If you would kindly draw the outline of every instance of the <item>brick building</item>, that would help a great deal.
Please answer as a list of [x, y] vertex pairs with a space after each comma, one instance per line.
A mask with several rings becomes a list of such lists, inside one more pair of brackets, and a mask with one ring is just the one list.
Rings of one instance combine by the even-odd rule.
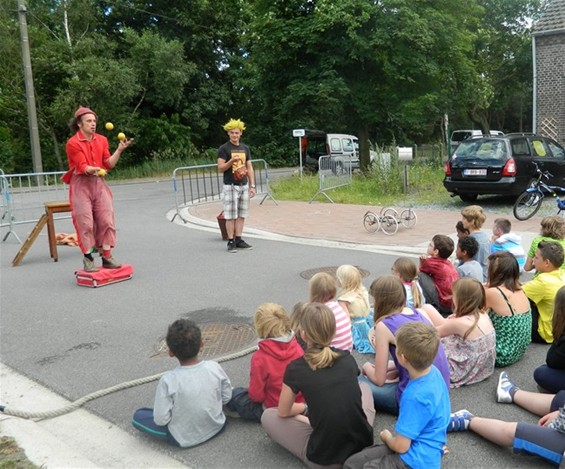
[[533, 131], [553, 138], [565, 146], [565, 0], [549, 0], [542, 16], [534, 25], [533, 34], [533, 61], [534, 73], [533, 80], [534, 92], [533, 115]]

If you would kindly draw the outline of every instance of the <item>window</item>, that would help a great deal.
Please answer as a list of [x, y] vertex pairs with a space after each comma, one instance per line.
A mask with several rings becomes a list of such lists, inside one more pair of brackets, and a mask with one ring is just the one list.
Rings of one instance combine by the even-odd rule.
[[564, 149], [557, 145], [553, 142], [547, 140], [547, 144], [550, 150], [553, 157], [556, 158], [565, 158], [565, 153]]
[[342, 140], [344, 153], [345, 152], [353, 152], [354, 150], [353, 144], [351, 139], [347, 138]]
[[544, 144], [543, 140], [539, 139], [532, 138], [530, 141], [531, 141], [533, 152], [534, 157], [544, 157], [548, 156], [548, 152], [546, 147]]
[[530, 152], [529, 153], [529, 148], [527, 142], [525, 138], [519, 138], [511, 141], [512, 153], [513, 155], [518, 156], [529, 156]]
[[331, 152], [340, 152], [341, 150], [341, 143], [339, 138], [333, 138], [330, 140], [330, 144]]

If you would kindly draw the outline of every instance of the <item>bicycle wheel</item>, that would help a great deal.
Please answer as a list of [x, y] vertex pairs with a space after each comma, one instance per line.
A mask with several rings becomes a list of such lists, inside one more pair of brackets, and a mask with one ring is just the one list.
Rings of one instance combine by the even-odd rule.
[[380, 225], [379, 218], [374, 213], [369, 211], [364, 216], [363, 223], [365, 228], [367, 232], [371, 233], [375, 233], [376, 232], [380, 229]]
[[389, 207], [383, 207], [380, 212], [380, 217], [389, 216], [391, 216], [395, 218], [398, 218], [398, 213], [395, 208]]
[[513, 207], [513, 213], [515, 217], [519, 220], [523, 221], [528, 219], [535, 215], [541, 206], [543, 199], [543, 193], [539, 192], [529, 192], [525, 191], [517, 199]]
[[413, 210], [409, 209], [402, 211], [400, 215], [400, 221], [402, 225], [406, 228], [413, 228], [417, 223], [417, 218], [416, 214]]
[[387, 235], [395, 235], [398, 230], [398, 219], [390, 215], [386, 215], [382, 217], [381, 218], [381, 228], [383, 232]]

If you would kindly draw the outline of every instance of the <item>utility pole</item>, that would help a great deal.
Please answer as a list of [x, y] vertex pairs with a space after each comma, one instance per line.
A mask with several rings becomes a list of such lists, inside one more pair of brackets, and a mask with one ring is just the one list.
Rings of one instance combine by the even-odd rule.
[[18, 7], [20, 31], [21, 40], [22, 56], [24, 68], [24, 74], [29, 127], [32, 157], [33, 169], [34, 173], [39, 173], [43, 172], [42, 158], [41, 153], [35, 98], [33, 77], [31, 63], [30, 51], [26, 18], [27, 8], [23, 0], [18, 0]]

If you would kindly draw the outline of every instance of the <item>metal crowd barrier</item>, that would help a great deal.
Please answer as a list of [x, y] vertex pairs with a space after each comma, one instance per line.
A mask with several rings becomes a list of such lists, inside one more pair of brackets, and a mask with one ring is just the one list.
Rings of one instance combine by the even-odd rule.
[[[189, 166], [176, 168], [173, 172], [172, 177], [173, 189], [175, 196], [176, 213], [171, 220], [172, 222], [178, 215], [185, 224], [188, 220], [184, 219], [181, 214], [181, 210], [188, 206], [214, 202], [215, 201], [221, 200], [223, 185], [223, 174], [219, 173], [217, 168], [217, 164], [206, 164], [208, 165]], [[268, 163], [262, 159], [251, 160], [254, 169], [255, 181], [257, 196], [263, 196], [260, 205], [269, 197], [277, 204], [272, 194], [269, 184]]]
[[319, 158], [319, 168], [318, 172], [319, 178], [319, 189], [309, 202], [311, 203], [320, 195], [324, 195], [331, 203], [335, 203], [326, 192], [352, 183], [352, 168], [350, 162], [340, 157], [331, 157], [327, 155]]
[[[60, 179], [64, 172], [48, 172], [20, 174], [6, 174], [0, 169], [0, 188], [1, 192], [0, 211], [0, 228], [8, 227], [8, 231], [1, 241], [5, 241], [12, 234], [21, 245], [21, 241], [13, 227], [20, 224], [36, 223], [45, 212], [45, 202], [68, 201], [68, 189]], [[69, 214], [54, 219], [70, 218]]]

